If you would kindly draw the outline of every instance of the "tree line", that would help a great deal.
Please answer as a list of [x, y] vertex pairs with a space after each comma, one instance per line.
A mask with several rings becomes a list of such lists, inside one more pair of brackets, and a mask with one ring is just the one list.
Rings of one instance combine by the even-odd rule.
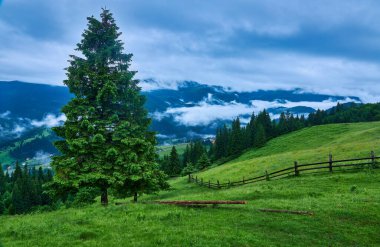
[[281, 113], [278, 119], [272, 119], [266, 109], [256, 115], [252, 114], [247, 124], [242, 124], [240, 118], [233, 119], [231, 125], [228, 126], [225, 124], [216, 131], [215, 139], [208, 148], [200, 141], [190, 142], [182, 155], [178, 154], [174, 145], [171, 153], [165, 156], [160, 162], [162, 170], [170, 176], [187, 175], [203, 169], [211, 165], [211, 162], [220, 161], [237, 156], [246, 149], [262, 147], [268, 141], [273, 138], [307, 127], [318, 125], [336, 123], [348, 123], [359, 122], [380, 121], [380, 103], [374, 104], [357, 104], [353, 103], [343, 104], [337, 103], [336, 107], [326, 110], [318, 110], [308, 115], [308, 117], [295, 115], [288, 112]]
[[187, 175], [203, 169], [211, 165], [207, 148], [201, 140], [196, 140], [187, 144], [183, 154], [179, 155], [175, 146], [173, 146], [169, 155], [164, 155], [162, 159], [159, 160], [160, 166], [163, 171], [170, 176]]
[[265, 109], [257, 115], [252, 114], [249, 121], [246, 125], [242, 125], [239, 117], [233, 120], [231, 126], [224, 125], [220, 128], [217, 129], [215, 140], [210, 149], [210, 158], [215, 160], [239, 154], [244, 150], [253, 147], [261, 147], [269, 140], [276, 137], [302, 128], [308, 125], [305, 116], [295, 116], [289, 112], [285, 113], [281, 113], [278, 120], [272, 120], [269, 114]]
[[26, 213], [31, 211], [35, 208], [43, 206], [49, 206], [52, 202], [48, 194], [44, 192], [43, 185], [51, 181], [52, 179], [52, 174], [50, 169], [43, 170], [42, 167], [36, 168], [29, 168], [26, 165], [21, 168], [17, 161], [14, 172], [9, 175], [8, 170], [5, 174], [1, 164], [0, 167], [0, 215], [4, 214], [8, 214], [10, 215]]
[[308, 116], [308, 123], [310, 126], [315, 125], [319, 125], [335, 123], [346, 123], [363, 122], [380, 121], [380, 103], [370, 104], [358, 104], [354, 103], [344, 104], [339, 104], [338, 102], [337, 106], [328, 110], [317, 110], [316, 112], [312, 113]]
[[165, 155], [160, 161], [161, 169], [170, 176], [187, 175], [198, 171], [210, 166], [212, 161], [216, 161], [228, 157], [236, 155], [251, 147], [261, 147], [269, 140], [280, 135], [303, 128], [306, 124], [306, 120], [304, 116], [299, 117], [289, 113], [281, 113], [278, 122], [271, 119], [268, 112], [265, 110], [256, 115], [252, 113], [250, 120], [245, 126], [241, 124], [239, 116], [233, 120], [231, 126], [224, 125], [217, 130], [214, 142], [207, 147], [199, 140], [188, 143], [182, 156], [178, 154], [174, 145], [169, 155]]
[[368, 121], [380, 121], [380, 103], [372, 104], [357, 104], [353, 103], [343, 104], [337, 103], [336, 107], [326, 110], [319, 110], [309, 114], [307, 118], [303, 115], [299, 116], [286, 112], [281, 113], [279, 119], [272, 119], [266, 110], [260, 112], [257, 116], [253, 113], [249, 121], [245, 126], [241, 124], [239, 118], [234, 119], [230, 127], [225, 125], [218, 129], [216, 133], [215, 140], [210, 150], [210, 159], [217, 160], [235, 155], [237, 155], [248, 148], [261, 147], [268, 141], [273, 138], [307, 127], [326, 124], [337, 123], [370, 122]]

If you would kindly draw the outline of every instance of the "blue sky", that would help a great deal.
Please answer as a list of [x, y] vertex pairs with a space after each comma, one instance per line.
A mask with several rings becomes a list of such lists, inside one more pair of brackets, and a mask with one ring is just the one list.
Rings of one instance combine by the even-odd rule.
[[101, 8], [106, 6], [113, 12], [116, 20], [123, 33], [122, 38], [126, 44], [126, 51], [134, 53], [133, 68], [139, 71], [138, 78], [154, 78], [159, 81], [171, 83], [180, 80], [194, 80], [203, 83], [227, 86], [239, 90], [303, 88], [308, 91], [358, 96], [368, 102], [380, 101], [380, 1], [326, 0], [313, 1], [301, 0], [290, 0], [286, 1], [270, 0], [263, 1], [247, 0], [172, 1], [166, 0], [105, 1], [95, 0], [67, 1], [31, 0], [0, 0], [0, 80], [19, 80], [62, 85], [69, 54], [73, 54], [76, 43], [80, 40], [82, 32], [86, 26], [86, 17], [91, 15], [98, 16]]

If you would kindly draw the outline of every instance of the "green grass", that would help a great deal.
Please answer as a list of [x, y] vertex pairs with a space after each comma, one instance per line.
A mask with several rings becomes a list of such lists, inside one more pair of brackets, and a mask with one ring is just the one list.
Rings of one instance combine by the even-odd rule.
[[10, 155], [9, 151], [8, 150], [6, 151], [0, 151], [0, 164], [10, 164], [15, 162], [15, 161]]
[[[12, 143], [0, 150], [0, 164], [5, 164], [9, 165], [15, 163], [17, 159], [16, 158], [11, 156], [11, 152], [16, 149], [21, 147], [23, 145], [30, 143], [34, 141], [38, 138], [42, 138], [51, 136], [53, 131], [49, 129], [45, 129], [35, 135]], [[19, 160], [17, 161], [23, 162], [23, 160]]]
[[[341, 173], [322, 175], [302, 175], [298, 177], [253, 184], [222, 190], [212, 190], [189, 183], [183, 178], [171, 180], [172, 190], [149, 196], [142, 196], [141, 203], [116, 206], [113, 202], [106, 208], [96, 204], [81, 208], [61, 209], [53, 212], [16, 216], [0, 216], [0, 241], [5, 246], [306, 246], [379, 246], [380, 239], [380, 170], [364, 170], [356, 173]], [[248, 152], [239, 158], [224, 165], [199, 174], [202, 177], [230, 177], [236, 174], [236, 178], [243, 176], [234, 170], [245, 172], [248, 167], [253, 174], [256, 170], [257, 161], [279, 156], [288, 158], [289, 162], [294, 155], [306, 161], [313, 161], [331, 151], [338, 157], [367, 154], [376, 144], [380, 127], [378, 123], [366, 124], [338, 125], [322, 126], [308, 129], [271, 141], [265, 148]], [[249, 204], [199, 208], [188, 208], [169, 205], [142, 204], [154, 200], [185, 200], [246, 200]], [[312, 216], [259, 212], [260, 208], [304, 210], [315, 212]], [[278, 163], [278, 167], [289, 164], [285, 161]], [[299, 144], [294, 140], [303, 141], [303, 145]], [[331, 133], [325, 135], [324, 130]], [[261, 166], [256, 171], [262, 171]]]
[[[160, 145], [162, 146], [157, 146], [157, 150], [159, 155], [161, 158], [165, 155], [169, 155], [172, 149], [173, 145]], [[183, 154], [186, 148], [187, 144], [188, 143], [179, 143], [181, 144], [176, 144], [174, 145], [176, 148], [178, 154]]]
[[[97, 204], [79, 209], [64, 209], [48, 213], [19, 216], [11, 216], [1, 217], [0, 238], [5, 246], [303, 246], [307, 244], [311, 246], [374, 246], [380, 242], [380, 200], [379, 173], [362, 173], [304, 177], [243, 186], [221, 191], [210, 190], [186, 183], [185, 179], [180, 179], [173, 182], [174, 190], [155, 196], [145, 197], [144, 200], [207, 199], [215, 199], [248, 200], [248, 205], [227, 206], [214, 208], [186, 208], [168, 205], [130, 204], [123, 206], [110, 205], [106, 209]], [[314, 211], [315, 216], [308, 216], [259, 212], [258, 208], [270, 208]]]
[[215, 183], [217, 179], [222, 182], [242, 180], [243, 176], [246, 178], [264, 175], [266, 170], [270, 172], [293, 166], [295, 161], [302, 163], [310, 163], [315, 162], [328, 161], [328, 156], [331, 152], [334, 159], [338, 159], [364, 157], [369, 157], [372, 150], [380, 156], [380, 122], [374, 122], [372, 123], [342, 124], [336, 124], [311, 127], [273, 139], [266, 144], [263, 148], [250, 150], [242, 155], [238, 158], [227, 163], [209, 170], [202, 172], [198, 176], [204, 178], [205, 181], [210, 180]]

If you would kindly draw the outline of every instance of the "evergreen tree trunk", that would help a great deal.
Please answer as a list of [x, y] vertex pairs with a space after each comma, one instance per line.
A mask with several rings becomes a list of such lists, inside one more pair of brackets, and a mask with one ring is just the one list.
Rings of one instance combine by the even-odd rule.
[[103, 206], [107, 206], [108, 204], [108, 192], [106, 188], [104, 188], [103, 190], [102, 188], [101, 197], [101, 203]]
[[138, 197], [137, 192], [134, 192], [134, 201], [133, 199], [134, 203], [137, 203], [137, 195]]

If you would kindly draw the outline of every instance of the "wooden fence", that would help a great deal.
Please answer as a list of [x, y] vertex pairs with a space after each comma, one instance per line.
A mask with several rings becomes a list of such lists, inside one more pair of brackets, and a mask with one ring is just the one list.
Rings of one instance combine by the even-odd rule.
[[377, 161], [380, 157], [375, 156], [375, 154], [372, 150], [369, 157], [359, 158], [346, 159], [342, 160], [333, 160], [331, 153], [327, 162], [321, 162], [305, 164], [300, 164], [296, 161], [294, 162], [294, 166], [290, 167], [280, 170], [269, 173], [266, 170], [263, 175], [251, 178], [244, 178], [239, 181], [230, 181], [226, 183], [220, 183], [218, 179], [216, 184], [209, 180], [205, 181], [201, 178], [195, 177], [191, 174], [188, 175], [188, 182], [193, 182], [201, 186], [202, 186], [214, 189], [231, 188], [229, 187], [238, 186], [254, 183], [261, 181], [268, 181], [272, 179], [279, 179], [292, 176], [300, 176], [301, 172], [325, 169], [325, 172], [341, 171], [354, 170], [360, 169], [367, 168], [373, 169], [378, 168]]

